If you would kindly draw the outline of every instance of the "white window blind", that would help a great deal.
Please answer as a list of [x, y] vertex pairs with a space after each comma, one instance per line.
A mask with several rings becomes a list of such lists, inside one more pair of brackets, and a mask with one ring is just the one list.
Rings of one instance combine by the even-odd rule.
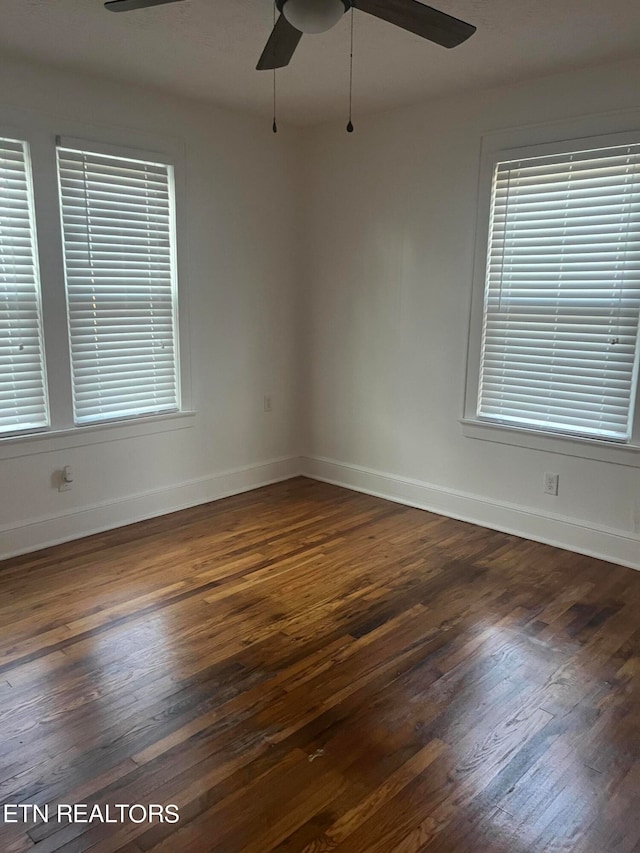
[[75, 419], [77, 424], [176, 410], [179, 398], [177, 359], [173, 179], [172, 166], [58, 147], [58, 158]]
[[604, 148], [497, 163], [494, 180], [485, 293], [483, 336], [477, 416], [513, 425], [623, 441], [630, 439], [638, 364], [638, 322], [640, 307], [640, 144]]
[[41, 322], [40, 291], [32, 197], [30, 162], [26, 142], [0, 139], [0, 434], [39, 428], [48, 425], [48, 415]]

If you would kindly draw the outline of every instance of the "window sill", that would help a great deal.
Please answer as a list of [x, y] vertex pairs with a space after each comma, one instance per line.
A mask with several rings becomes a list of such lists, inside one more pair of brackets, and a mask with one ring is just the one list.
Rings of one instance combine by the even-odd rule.
[[165, 414], [145, 416], [126, 420], [107, 422], [55, 430], [47, 430], [14, 436], [8, 436], [0, 439], [0, 460], [58, 451], [161, 433], [193, 427], [196, 415], [196, 411], [182, 411]]
[[495, 424], [463, 417], [460, 422], [463, 433], [466, 437], [552, 453], [632, 467], [640, 467], [640, 446], [636, 444], [618, 444], [598, 439], [583, 438], [572, 436], [561, 436], [529, 429]]

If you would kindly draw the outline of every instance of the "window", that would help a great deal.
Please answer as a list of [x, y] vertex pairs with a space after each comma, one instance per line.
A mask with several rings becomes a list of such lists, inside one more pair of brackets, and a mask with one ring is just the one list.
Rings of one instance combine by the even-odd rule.
[[58, 146], [58, 162], [73, 395], [74, 419], [77, 424], [177, 410], [179, 397], [173, 211], [173, 172], [169, 165], [100, 154]]
[[0, 435], [43, 428], [49, 424], [41, 320], [40, 287], [35, 232], [30, 160], [26, 142], [0, 139]]
[[25, 130], [0, 129], [0, 442], [2, 458], [19, 455], [35, 439], [55, 442], [56, 448], [71, 441], [82, 444], [185, 427], [194, 413], [182, 408], [189, 399], [189, 371], [180, 363], [174, 165], [181, 175], [182, 147], [170, 138], [159, 143], [170, 155], [145, 153], [145, 137], [136, 136], [140, 150], [56, 136], [38, 119], [25, 121]]
[[629, 443], [632, 437], [638, 377], [640, 290], [640, 142], [596, 148], [583, 144], [569, 151], [555, 144], [553, 152], [495, 158], [494, 163], [479, 364], [476, 417], [480, 421], [574, 436]]

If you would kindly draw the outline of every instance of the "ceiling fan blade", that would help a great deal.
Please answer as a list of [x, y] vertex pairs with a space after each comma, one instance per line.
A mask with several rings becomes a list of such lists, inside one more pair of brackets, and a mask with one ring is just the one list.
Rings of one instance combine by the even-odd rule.
[[360, 10], [448, 48], [454, 47], [465, 41], [476, 31], [476, 27], [415, 0], [353, 0], [352, 5]]
[[115, 12], [123, 12], [152, 7], [168, 3], [177, 2], [181, 2], [181, 0], [109, 0], [104, 4], [106, 9]]
[[270, 70], [283, 67], [288, 65], [302, 36], [301, 32], [292, 26], [283, 15], [280, 15], [257, 65], [257, 70]]

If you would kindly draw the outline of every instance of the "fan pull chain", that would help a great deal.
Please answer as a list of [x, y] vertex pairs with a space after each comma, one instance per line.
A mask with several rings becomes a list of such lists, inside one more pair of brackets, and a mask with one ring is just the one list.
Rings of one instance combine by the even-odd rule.
[[276, 114], [277, 110], [277, 99], [276, 76], [276, 71], [274, 68], [273, 75], [273, 122], [272, 129], [275, 135], [278, 131]]
[[[275, 135], [278, 132], [277, 121], [277, 74], [276, 69], [274, 66], [273, 73], [273, 119], [272, 130]], [[273, 7], [273, 27], [275, 30], [276, 22], [276, 2], [274, 0]], [[275, 43], [273, 44], [273, 59], [275, 60]], [[274, 62], [275, 67], [275, 61]]]
[[352, 133], [354, 130], [352, 119], [352, 106], [353, 84], [353, 57], [354, 35], [354, 7], [352, 4], [351, 9], [351, 19], [350, 23], [351, 27], [350, 40], [350, 70], [349, 93], [349, 120], [346, 129], [348, 133]]

